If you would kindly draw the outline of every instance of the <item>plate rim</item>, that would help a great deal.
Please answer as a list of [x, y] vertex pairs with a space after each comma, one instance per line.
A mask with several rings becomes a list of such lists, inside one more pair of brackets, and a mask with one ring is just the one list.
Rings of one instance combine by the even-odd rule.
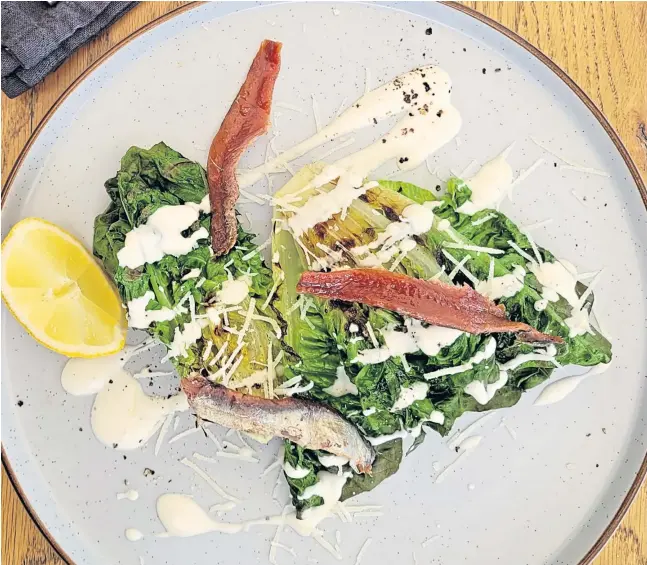
[[[551, 70], [582, 101], [604, 130], [616, 148], [628, 168], [647, 211], [647, 186], [638, 168], [619, 135], [607, 118], [583, 89], [556, 63], [545, 54], [514, 31], [474, 9], [454, 1], [440, 0], [441, 4], [474, 18], [510, 39]], [[97, 68], [124, 46], [150, 30], [182, 13], [206, 3], [201, 1], [192, 1], [182, 5], [152, 20], [140, 28], [127, 35], [90, 65], [63, 91], [37, 125], [19, 154], [2, 186], [1, 193], [1, 203], [2, 207], [20, 168], [35, 141], [60, 106], [76, 88]], [[617, 511], [593, 545], [577, 563], [577, 565], [589, 565], [611, 539], [630, 507], [647, 476], [647, 451], [640, 467]], [[2, 444], [1, 449], [2, 466], [23, 507], [40, 533], [44, 536], [61, 560], [67, 565], [76, 565], [54, 538], [31, 505], [20, 484]]]

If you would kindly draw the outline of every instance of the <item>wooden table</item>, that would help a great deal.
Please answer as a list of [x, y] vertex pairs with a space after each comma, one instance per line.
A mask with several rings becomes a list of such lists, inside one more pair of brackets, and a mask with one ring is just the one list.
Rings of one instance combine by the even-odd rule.
[[[578, 83], [604, 113], [619, 133], [644, 177], [647, 172], [647, 3], [598, 3], [464, 2], [469, 6], [501, 23], [516, 32], [550, 57]], [[11, 101], [2, 94], [2, 183], [6, 179], [12, 166], [37, 125], [59, 96], [77, 77], [112, 46], [149, 22], [181, 6], [184, 2], [143, 2], [96, 39], [76, 52], [66, 63], [35, 88]], [[6, 565], [62, 565], [63, 561], [36, 527], [22, 505], [3, 468], [2, 473], [2, 557]], [[598, 565], [647, 565], [647, 485], [644, 485], [613, 538], [594, 563]]]

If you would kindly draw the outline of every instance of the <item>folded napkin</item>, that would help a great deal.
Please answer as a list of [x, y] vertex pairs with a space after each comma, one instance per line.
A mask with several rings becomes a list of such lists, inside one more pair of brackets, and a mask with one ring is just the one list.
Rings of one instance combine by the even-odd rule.
[[0, 4], [2, 21], [1, 32], [1, 88], [9, 98], [13, 98], [32, 87], [60, 65], [80, 46], [95, 36], [138, 2], [98, 2], [92, 1], [70, 2], [42, 2], [4, 1]]

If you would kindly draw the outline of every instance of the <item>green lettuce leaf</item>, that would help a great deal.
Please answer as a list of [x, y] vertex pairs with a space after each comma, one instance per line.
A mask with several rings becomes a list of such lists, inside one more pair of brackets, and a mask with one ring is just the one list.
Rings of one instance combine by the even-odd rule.
[[[148, 263], [136, 269], [119, 266], [117, 254], [123, 247], [127, 233], [147, 220], [150, 215], [162, 206], [201, 202], [207, 192], [206, 176], [202, 166], [189, 160], [162, 142], [148, 149], [131, 147], [123, 157], [118, 173], [104, 184], [110, 201], [106, 211], [95, 219], [93, 250], [113, 279], [125, 304], [150, 292], [155, 296], [147, 305], [148, 310], [170, 308], [178, 311], [172, 320], [152, 324], [147, 332], [166, 345], [171, 346], [177, 331], [182, 331], [193, 319], [188, 307], [191, 299], [195, 305], [195, 315], [204, 317], [207, 309], [217, 298], [217, 293], [228, 279], [245, 278], [249, 285], [249, 297], [240, 305], [241, 311], [227, 313], [230, 327], [242, 327], [251, 299], [256, 300], [255, 315], [263, 316], [266, 320], [254, 319], [248, 331], [242, 360], [236, 372], [235, 379], [248, 378], [267, 362], [268, 342], [278, 355], [278, 342], [274, 327], [279, 325], [273, 310], [259, 311], [272, 285], [272, 272], [264, 265], [262, 254], [252, 252], [256, 247], [253, 234], [246, 232], [239, 223], [236, 246], [224, 257], [212, 257], [209, 240], [200, 241], [196, 248], [178, 257], [167, 255], [155, 263]], [[237, 340], [220, 325], [205, 323], [202, 328], [202, 337], [190, 346], [186, 354], [172, 360], [181, 377], [197, 372], [215, 373], [236, 348]], [[211, 214], [203, 214], [190, 231], [201, 225], [209, 230]], [[222, 361], [209, 365], [223, 347]], [[184, 280], [190, 272], [193, 277]]]

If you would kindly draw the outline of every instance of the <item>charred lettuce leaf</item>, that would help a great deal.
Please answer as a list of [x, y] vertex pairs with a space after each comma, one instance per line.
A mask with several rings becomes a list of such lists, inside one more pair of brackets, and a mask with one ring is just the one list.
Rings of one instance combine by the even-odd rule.
[[[520, 355], [536, 351], [532, 346], [518, 341], [511, 333], [486, 336], [464, 334], [431, 357], [419, 351], [373, 364], [362, 364], [357, 357], [363, 350], [384, 346], [383, 331], [408, 332], [403, 316], [375, 308], [297, 295], [295, 288], [302, 271], [365, 266], [356, 248], [364, 249], [402, 217], [404, 209], [416, 203], [434, 210], [434, 223], [428, 232], [413, 236], [416, 246], [396, 258], [388, 255], [382, 266], [414, 277], [447, 281], [455, 263], [444, 253], [449, 249], [456, 262], [464, 260], [472, 278], [458, 274], [453, 282], [469, 285], [488, 278], [491, 267], [496, 277], [511, 273], [518, 266], [524, 266], [534, 251], [531, 241], [508, 217], [494, 210], [485, 210], [469, 217], [456, 210], [471, 197], [471, 190], [461, 179], [450, 179], [447, 192], [441, 197], [421, 187], [397, 181], [382, 181], [357, 199], [344, 212], [319, 223], [296, 238], [285, 224], [298, 207], [318, 193], [308, 190], [307, 183], [323, 169], [320, 164], [301, 170], [277, 195], [278, 208], [272, 246], [279, 258], [273, 272], [280, 285], [274, 308], [285, 325], [284, 343], [291, 360], [286, 366], [286, 377], [300, 376], [302, 383], [313, 383], [306, 396], [334, 407], [368, 437], [386, 436], [408, 429], [416, 438], [412, 451], [425, 437], [424, 427], [445, 435], [462, 414], [512, 406], [519, 401], [522, 393], [549, 378], [556, 365], [547, 360], [527, 361], [503, 374], [500, 365]], [[531, 273], [526, 275], [519, 293], [501, 300], [510, 318], [528, 323], [544, 332], [563, 337], [566, 343], [557, 349], [558, 362], [591, 365], [610, 361], [610, 343], [597, 332], [570, 338], [564, 322], [572, 308], [562, 299], [539, 312], [533, 305], [541, 298], [542, 287]], [[398, 470], [402, 455], [402, 442], [397, 438], [380, 446], [374, 468], [375, 478], [353, 474], [344, 490], [344, 498], [368, 490]], [[427, 396], [402, 410], [392, 410], [402, 390], [418, 381], [429, 384]], [[358, 393], [332, 397], [328, 388], [335, 382], [341, 369]], [[313, 464], [313, 472], [299, 482], [288, 479], [296, 501], [304, 480], [310, 485], [319, 470], [316, 457], [303, 449], [303, 459]], [[480, 404], [465, 388], [478, 381], [485, 387], [496, 383], [494, 393], [486, 404]], [[495, 256], [471, 250], [470, 246], [498, 248], [504, 252]], [[547, 249], [537, 248], [543, 262], [555, 261]], [[476, 353], [492, 352], [477, 362], [471, 362]], [[326, 192], [334, 187], [330, 185], [317, 189]], [[465, 370], [443, 372], [461, 366]]]
[[[442, 256], [441, 250], [445, 242], [461, 241], [467, 245], [495, 248], [504, 251], [503, 255], [491, 256], [473, 251], [451, 248], [451, 254], [459, 261], [468, 256], [467, 268], [479, 280], [487, 280], [491, 259], [494, 263], [494, 276], [501, 276], [511, 273], [516, 265], [526, 268], [527, 256], [534, 257], [535, 252], [529, 238], [507, 216], [496, 210], [488, 209], [482, 210], [473, 215], [461, 214], [456, 210], [470, 198], [471, 191], [465, 182], [457, 178], [451, 178], [447, 184], [447, 192], [438, 200], [431, 191], [423, 189], [408, 191], [414, 201], [421, 203], [435, 200], [439, 204], [433, 209], [436, 216], [451, 223], [451, 230], [431, 230], [427, 235], [427, 244], [436, 250], [440, 261], [449, 269], [453, 268], [452, 263]], [[543, 332], [563, 337], [566, 343], [558, 348], [557, 361], [562, 364], [589, 366], [611, 362], [611, 344], [598, 330], [571, 338], [564, 321], [571, 315], [571, 306], [563, 299], [550, 303], [544, 311], [538, 311], [534, 305], [541, 298], [542, 286], [531, 272], [525, 275], [523, 288], [512, 297], [502, 298], [499, 302], [504, 305], [509, 318], [527, 323]], [[524, 345], [517, 342], [514, 347], [501, 348], [497, 360], [504, 362], [525, 351]], [[555, 256], [544, 248], [536, 247], [543, 262], [555, 262]], [[550, 375], [542, 369], [531, 382], [537, 385]], [[575, 289], [579, 297], [583, 295], [587, 287], [579, 282]], [[592, 292], [583, 307], [588, 310], [592, 308], [594, 297]], [[393, 184], [381, 182], [379, 186], [393, 190]], [[528, 370], [528, 363], [515, 370]], [[523, 251], [526, 256], [522, 255], [510, 242]]]
[[[331, 255], [331, 250], [344, 250], [343, 258], [338, 254], [336, 267], [358, 266], [350, 250], [368, 243], [387, 228], [413, 200], [394, 190], [398, 188], [422, 199], [423, 189], [401, 183], [390, 183], [394, 189], [376, 188], [354, 201], [342, 218], [339, 214], [307, 231], [297, 240], [284, 225], [285, 216], [280, 210], [281, 199], [289, 201], [291, 193], [298, 192], [320, 170], [315, 166], [301, 171], [276, 196], [279, 206], [273, 238], [273, 249], [278, 257], [278, 263], [274, 265], [274, 277], [280, 284], [273, 307], [284, 324], [283, 343], [289, 359], [285, 366], [285, 378], [299, 377], [301, 385], [311, 385], [305, 396], [333, 407], [369, 437], [387, 436], [405, 429], [417, 434], [420, 442], [424, 438], [423, 425], [443, 433], [447, 431], [442, 424], [432, 423], [446, 405], [446, 419], [452, 422], [464, 411], [474, 408], [475, 401], [462, 390], [475, 379], [489, 385], [499, 379], [499, 371], [493, 355], [459, 373], [427, 381], [425, 373], [466, 363], [484, 347], [487, 337], [463, 335], [431, 357], [419, 352], [373, 364], [363, 364], [358, 361], [358, 354], [377, 345], [384, 346], [383, 332], [391, 330], [406, 332], [405, 319], [395, 313], [367, 306], [300, 296], [296, 292], [296, 285], [303, 271], [320, 267]], [[402, 457], [402, 440], [394, 439], [378, 447], [372, 477], [354, 474], [347, 484], [344, 496], [370, 490], [398, 470]], [[448, 280], [442, 273], [435, 248], [420, 236], [416, 246], [397, 265], [398, 270], [412, 276], [427, 278], [435, 276]], [[429, 392], [426, 398], [414, 402], [402, 410], [392, 410], [403, 387], [409, 387], [418, 382], [429, 383]], [[314, 462], [316, 472], [300, 480], [288, 479], [297, 508], [302, 508], [305, 502], [297, 499], [307, 480], [307, 487], [322, 467], [316, 465], [316, 457], [307, 450], [302, 450], [306, 461]], [[337, 380], [341, 370], [357, 389], [357, 394], [332, 395], [329, 389]], [[473, 401], [449, 405], [458, 393]], [[286, 453], [302, 453], [293, 449], [286, 449]]]

